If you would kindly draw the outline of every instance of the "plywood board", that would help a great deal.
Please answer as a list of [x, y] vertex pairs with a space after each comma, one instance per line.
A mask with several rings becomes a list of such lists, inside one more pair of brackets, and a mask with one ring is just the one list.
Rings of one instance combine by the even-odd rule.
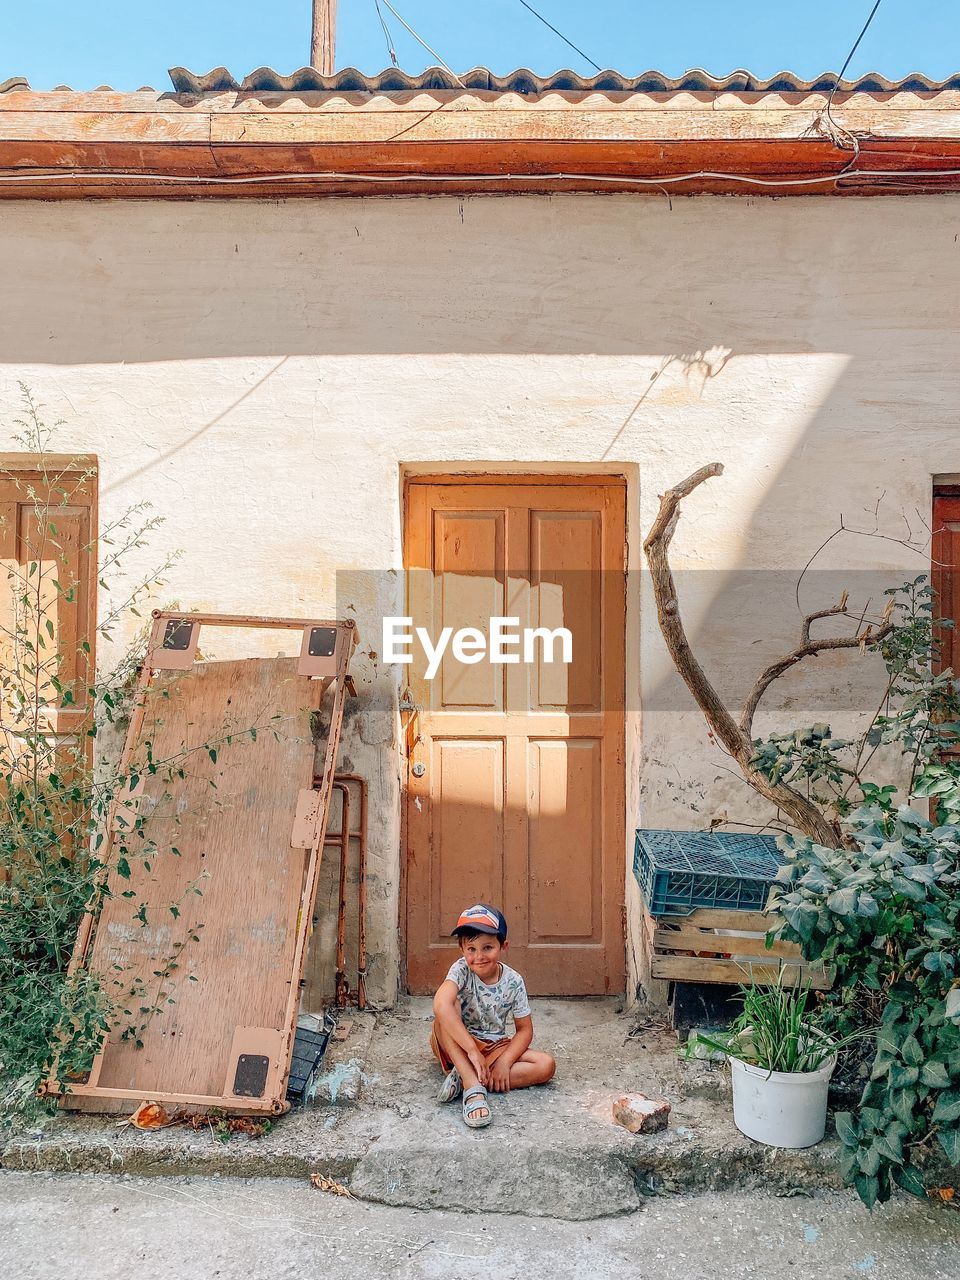
[[[94, 972], [116, 1004], [112, 1029], [86, 1080], [48, 1081], [48, 1092], [64, 1094], [64, 1106], [85, 1110], [119, 1110], [145, 1098], [187, 1106], [253, 1112], [282, 1111], [312, 905], [329, 810], [331, 783], [322, 781], [313, 813], [313, 839], [291, 844], [299, 797], [311, 786], [317, 761], [312, 719], [326, 691], [332, 702], [329, 732], [323, 752], [323, 779], [332, 778], [355, 631], [351, 623], [335, 623], [344, 640], [337, 678], [321, 681], [299, 675], [295, 657], [199, 663], [189, 672], [144, 670], [141, 674], [140, 699], [128, 739], [128, 766], [135, 780], [120, 800], [134, 799], [124, 821], [112, 821], [106, 900], [81, 926], [71, 969]], [[297, 620], [206, 618], [197, 620], [230, 625], [294, 626]], [[155, 634], [174, 615], [156, 615]]]
[[[290, 848], [290, 834], [298, 793], [311, 783], [314, 755], [308, 716], [318, 702], [319, 686], [296, 676], [296, 660], [280, 658], [199, 664], [190, 674], [162, 673], [149, 688], [141, 744], [150, 741], [155, 760], [176, 762], [186, 749], [185, 779], [169, 778], [166, 766], [144, 780], [139, 809], [145, 840], [127, 838], [129, 879], [114, 871], [89, 951], [88, 966], [121, 1001], [120, 1017], [108, 1041], [94, 1084], [98, 1089], [133, 1090], [147, 1098], [162, 1093], [221, 1096], [229, 1069], [231, 1047], [237, 1027], [281, 1029], [290, 988], [294, 941], [304, 870], [304, 852]], [[259, 723], [256, 742], [242, 728]], [[178, 967], [161, 978], [171, 960]], [[237, 735], [228, 744], [229, 725]]]

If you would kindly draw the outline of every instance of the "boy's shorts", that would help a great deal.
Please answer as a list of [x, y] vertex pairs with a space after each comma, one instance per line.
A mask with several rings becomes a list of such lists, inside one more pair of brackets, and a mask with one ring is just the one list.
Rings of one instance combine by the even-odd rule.
[[[481, 1052], [485, 1061], [489, 1065], [496, 1061], [502, 1054], [510, 1043], [510, 1039], [506, 1038], [494, 1042], [484, 1041], [472, 1036], [477, 1047]], [[444, 1051], [438, 1040], [435, 1029], [431, 1032], [430, 1046], [435, 1056], [445, 1072], [452, 1070], [453, 1064]]]

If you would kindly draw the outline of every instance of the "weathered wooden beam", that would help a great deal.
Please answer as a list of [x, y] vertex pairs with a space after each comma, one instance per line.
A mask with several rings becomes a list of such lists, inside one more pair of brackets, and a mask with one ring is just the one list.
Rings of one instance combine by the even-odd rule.
[[[857, 159], [816, 129], [818, 95], [746, 95], [553, 93], [529, 100], [515, 93], [416, 90], [402, 93], [215, 93], [199, 96], [147, 93], [38, 93], [15, 88], [0, 96], [0, 198], [226, 197], [337, 194], [356, 195], [646, 191], [655, 194], [874, 194], [960, 190], [960, 94], [862, 96], [834, 111], [843, 127], [861, 136]], [[10, 181], [14, 174], [30, 174], [30, 181]]]
[[336, 0], [313, 0], [310, 64], [324, 75], [333, 75], [335, 66]]

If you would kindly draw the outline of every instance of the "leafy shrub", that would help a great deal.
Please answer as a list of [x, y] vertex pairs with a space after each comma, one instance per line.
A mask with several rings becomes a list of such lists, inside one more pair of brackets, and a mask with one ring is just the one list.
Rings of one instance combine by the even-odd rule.
[[[62, 637], [58, 624], [73, 610], [85, 586], [76, 576], [74, 553], [62, 529], [61, 514], [75, 502], [78, 487], [92, 480], [92, 473], [49, 452], [51, 435], [27, 391], [18, 444], [36, 459], [39, 483], [8, 473], [20, 492], [17, 500], [28, 516], [18, 529], [21, 555], [4, 561], [0, 579], [0, 1073], [7, 1102], [21, 1103], [32, 1096], [45, 1071], [55, 1038], [60, 1072], [76, 1075], [88, 1069], [113, 1014], [126, 995], [122, 974], [108, 984], [88, 972], [69, 973], [69, 962], [82, 912], [103, 889], [99, 856], [110, 806], [128, 781], [107, 749], [94, 762], [92, 740], [123, 716], [136, 653], [130, 654], [99, 680], [88, 671], [85, 691], [77, 688], [70, 673], [87, 670], [93, 636]], [[123, 573], [122, 563], [160, 522], [141, 505], [126, 511], [100, 532], [101, 563], [114, 578]], [[97, 631], [107, 637], [119, 621], [138, 616], [137, 601], [161, 580], [154, 574], [118, 591], [119, 604], [104, 614]], [[58, 714], [84, 702], [91, 710], [69, 734], [58, 731]], [[148, 844], [140, 830], [131, 835], [129, 857], [143, 856]]]
[[888, 1198], [892, 1182], [921, 1195], [925, 1184], [915, 1161], [936, 1142], [953, 1165], [960, 1164], [960, 990], [954, 984], [960, 940], [960, 826], [935, 826], [905, 806], [895, 811], [869, 805], [851, 815], [850, 824], [858, 839], [857, 851], [826, 849], [807, 839], [794, 841], [774, 896], [785, 923], [780, 936], [799, 942], [806, 957], [834, 965], [841, 1012], [849, 1019], [851, 1008], [863, 1009], [862, 991], [879, 998], [876, 1055], [857, 1115], [837, 1115], [837, 1129], [843, 1143], [841, 1162], [844, 1175], [868, 1205]]
[[[869, 1206], [888, 1198], [894, 1183], [917, 1195], [924, 1194], [923, 1163], [936, 1146], [953, 1166], [960, 1164], [960, 794], [960, 758], [954, 753], [960, 731], [960, 704], [952, 671], [934, 672], [938, 625], [933, 619], [933, 592], [922, 576], [892, 593], [894, 627], [877, 648], [889, 673], [884, 698], [876, 715], [855, 740], [834, 739], [826, 725], [757, 741], [753, 765], [767, 775], [802, 779], [822, 806], [841, 822], [843, 848], [828, 848], [807, 837], [783, 836], [788, 863], [781, 871], [769, 904], [783, 917], [776, 936], [799, 944], [806, 959], [824, 961], [836, 970], [832, 1007], [837, 1026], [866, 1025], [875, 1039], [875, 1055], [858, 1113], [837, 1115], [843, 1175]], [[901, 757], [903, 785], [869, 779], [868, 773], [881, 746]], [[909, 806], [908, 800], [931, 797], [937, 813], [931, 822]]]

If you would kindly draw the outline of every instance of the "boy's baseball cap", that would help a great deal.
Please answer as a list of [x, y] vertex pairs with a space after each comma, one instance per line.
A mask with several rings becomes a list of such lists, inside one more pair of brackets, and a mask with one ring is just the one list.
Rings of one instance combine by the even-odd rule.
[[479, 903], [465, 909], [461, 914], [451, 936], [458, 936], [462, 929], [497, 936], [501, 942], [505, 941], [507, 934], [507, 922], [502, 912], [495, 908], [486, 904]]

